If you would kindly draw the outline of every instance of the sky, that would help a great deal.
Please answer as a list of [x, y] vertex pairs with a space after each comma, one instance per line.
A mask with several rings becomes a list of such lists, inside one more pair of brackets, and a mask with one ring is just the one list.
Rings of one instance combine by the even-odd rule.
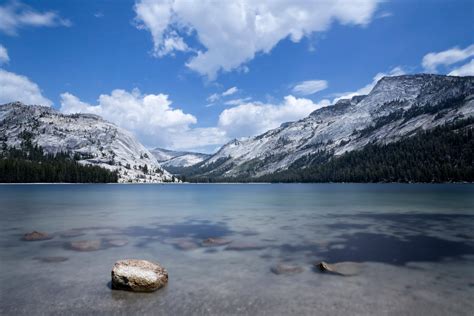
[[257, 135], [287, 122], [304, 118], [316, 109], [334, 104], [338, 99], [368, 93], [380, 77], [424, 72], [464, 76], [474, 74], [474, 0], [260, 0], [211, 1], [203, 0], [108, 0], [86, 1], [76, 0], [8, 1], [0, 0], [0, 104], [16, 101], [53, 107], [64, 113], [94, 113], [132, 132], [146, 147], [213, 152], [232, 139]]

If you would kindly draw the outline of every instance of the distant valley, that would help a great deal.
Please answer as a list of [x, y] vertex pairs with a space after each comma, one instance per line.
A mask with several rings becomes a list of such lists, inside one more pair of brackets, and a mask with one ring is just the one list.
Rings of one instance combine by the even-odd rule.
[[160, 164], [167, 170], [171, 172], [171, 173], [178, 172], [184, 167], [189, 167], [197, 164], [207, 159], [212, 156], [210, 154], [182, 151], [176, 151], [160, 148], [156, 148], [149, 151], [155, 156], [155, 157]]

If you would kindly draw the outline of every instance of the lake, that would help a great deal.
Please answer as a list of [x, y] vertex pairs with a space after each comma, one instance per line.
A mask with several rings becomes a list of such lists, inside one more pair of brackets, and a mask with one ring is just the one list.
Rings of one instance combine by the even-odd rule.
[[[0, 192], [0, 291], [0, 315], [75, 314], [165, 314], [315, 315], [469, 315], [474, 309], [474, 185], [464, 184], [210, 184], [182, 185], [0, 185]], [[115, 260], [135, 258], [157, 261], [168, 269], [169, 285], [154, 293], [136, 293], [110, 290], [110, 273]], [[359, 272], [351, 277], [322, 273], [313, 265], [321, 261], [332, 263], [350, 262]], [[54, 238], [42, 241], [22, 241], [23, 234], [34, 230], [50, 233]], [[97, 246], [94, 251], [79, 251], [70, 243], [85, 240]], [[203, 241], [211, 237], [227, 241], [221, 245], [205, 246]], [[293, 273], [278, 273], [281, 266], [297, 268]]]

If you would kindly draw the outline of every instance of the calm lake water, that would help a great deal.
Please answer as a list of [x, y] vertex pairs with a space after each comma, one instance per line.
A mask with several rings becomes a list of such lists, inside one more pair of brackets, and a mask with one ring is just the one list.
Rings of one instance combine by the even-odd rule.
[[[474, 307], [474, 185], [320, 184], [241, 185], [0, 185], [0, 315], [80, 314], [145, 314], [154, 315], [207, 314], [218, 315], [237, 314], [260, 315], [471, 315]], [[137, 258], [158, 261], [169, 271], [169, 284], [158, 292], [142, 294], [110, 290], [110, 271], [115, 261], [124, 258]], [[333, 263], [350, 261], [359, 271], [358, 275], [346, 277], [319, 272], [313, 265], [322, 260]], [[51, 240], [29, 242], [21, 240], [22, 235], [33, 230], [43, 231], [55, 235]], [[94, 251], [76, 251], [70, 243], [76, 240], [88, 240], [101, 247]], [[302, 273], [276, 274], [272, 269], [281, 263], [299, 267]], [[201, 242], [210, 237], [220, 237], [232, 242], [226, 245], [205, 248]]]

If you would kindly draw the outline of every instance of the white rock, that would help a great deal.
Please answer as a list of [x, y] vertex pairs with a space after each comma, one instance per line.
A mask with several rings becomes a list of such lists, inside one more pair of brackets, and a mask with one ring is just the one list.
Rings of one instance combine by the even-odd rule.
[[137, 292], [149, 292], [156, 291], [168, 283], [168, 274], [165, 268], [163, 268], [160, 264], [151, 262], [146, 260], [130, 259], [120, 260], [115, 263], [111, 273], [112, 277], [112, 289], [127, 290]]

